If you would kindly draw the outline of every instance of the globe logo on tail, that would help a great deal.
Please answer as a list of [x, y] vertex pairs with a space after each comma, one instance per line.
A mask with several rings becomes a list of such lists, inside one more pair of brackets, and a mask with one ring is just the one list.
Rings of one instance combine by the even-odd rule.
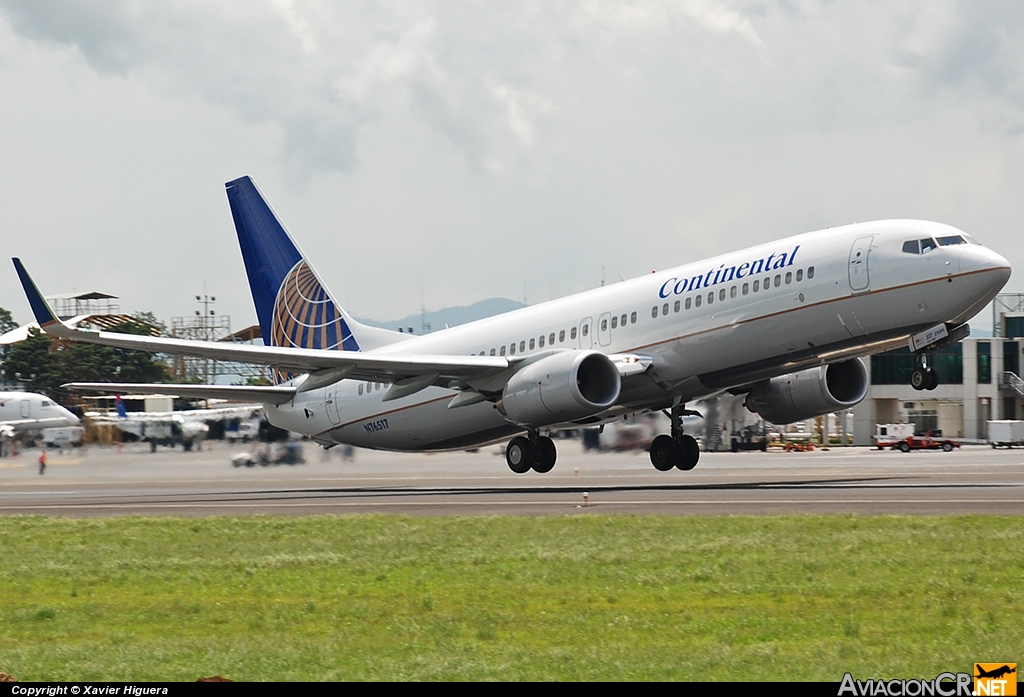
[[[274, 305], [271, 336], [271, 344], [276, 346], [325, 350], [360, 350], [341, 313], [309, 265], [301, 259], [289, 272], [281, 283]], [[277, 382], [290, 379], [293, 375], [276, 371]]]

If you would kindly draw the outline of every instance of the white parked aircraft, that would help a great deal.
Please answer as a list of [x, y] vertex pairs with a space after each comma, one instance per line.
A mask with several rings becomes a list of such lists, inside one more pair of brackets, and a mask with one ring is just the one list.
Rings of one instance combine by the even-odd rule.
[[210, 430], [207, 421], [238, 418], [248, 420], [263, 409], [260, 405], [240, 405], [177, 411], [127, 411], [123, 401], [119, 395], [116, 401], [116, 415], [98, 412], [86, 412], [85, 416], [93, 423], [111, 425], [150, 443], [155, 451], [156, 444], [172, 445], [179, 440], [187, 452], [200, 444]]
[[651, 446], [651, 462], [660, 470], [693, 468], [700, 454], [695, 440], [681, 431], [686, 402], [723, 391], [746, 395], [746, 406], [773, 423], [783, 424], [853, 406], [866, 395], [867, 375], [861, 357], [907, 344], [921, 356], [912, 383], [923, 390], [938, 383], [926, 352], [968, 335], [968, 321], [994, 297], [1011, 275], [1007, 260], [948, 225], [914, 220], [878, 221], [803, 234], [422, 336], [372, 328], [358, 323], [335, 302], [248, 176], [225, 185], [266, 346], [259, 347], [136, 336], [70, 328], [57, 319], [17, 258], [14, 262], [39, 325], [53, 336], [124, 348], [267, 364], [277, 369], [277, 386], [71, 384], [75, 389], [152, 392], [261, 401], [272, 424], [307, 435], [326, 447], [341, 443], [371, 448], [404, 451], [461, 449], [510, 438], [505, 459], [514, 472], [549, 471], [556, 459], [555, 443], [543, 433], [559, 428], [597, 424], [648, 411], [667, 410], [672, 420], [672, 434], [658, 437]]
[[79, 419], [67, 409], [57, 404], [45, 395], [23, 392], [0, 392], [0, 437], [10, 438], [19, 432], [38, 431], [47, 428], [74, 426], [79, 425]]

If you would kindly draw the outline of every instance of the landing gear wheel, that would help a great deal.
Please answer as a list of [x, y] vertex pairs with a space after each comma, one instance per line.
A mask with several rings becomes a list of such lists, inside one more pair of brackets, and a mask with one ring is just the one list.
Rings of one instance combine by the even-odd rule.
[[910, 381], [911, 387], [916, 390], [924, 390], [927, 380], [925, 368], [917, 368], [912, 371]]
[[692, 470], [697, 464], [700, 454], [699, 446], [694, 438], [688, 435], [683, 435], [678, 445], [678, 458], [675, 465], [678, 469], [685, 471]]
[[924, 370], [925, 376], [925, 383], [922, 389], [930, 391], [936, 389], [939, 383], [937, 372], [933, 367], [929, 367]]
[[674, 440], [669, 435], [659, 435], [652, 442], [650, 449], [650, 458], [653, 465], [657, 470], [665, 472], [673, 469], [677, 460], [677, 452], [679, 448]]
[[508, 444], [506, 450], [506, 461], [510, 469], [517, 474], [522, 474], [527, 472], [531, 469], [533, 458], [533, 448], [529, 440], [523, 437], [519, 436], [512, 439]]
[[539, 437], [532, 445], [533, 454], [532, 461], [532, 468], [539, 473], [547, 473], [552, 469], [555, 463], [557, 455], [556, 447], [551, 438], [547, 437]]

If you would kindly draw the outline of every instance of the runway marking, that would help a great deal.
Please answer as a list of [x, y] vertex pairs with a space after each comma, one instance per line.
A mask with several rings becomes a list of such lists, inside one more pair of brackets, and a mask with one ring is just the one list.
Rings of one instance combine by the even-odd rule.
[[[731, 505], [735, 506], [809, 504], [816, 505], [869, 504], [889, 506], [895, 505], [906, 506], [912, 504], [990, 504], [1024, 504], [1024, 499], [919, 499], [912, 502], [901, 500], [851, 499], [824, 499], [809, 501], [798, 499], [764, 499], [739, 501], [730, 499], [698, 500], [590, 500], [589, 508], [616, 505]], [[263, 508], [322, 508], [327, 506], [338, 507], [399, 507], [418, 506], [422, 507], [497, 506], [505, 507], [554, 506], [582, 507], [578, 498], [571, 501], [496, 501], [422, 502], [414, 501], [392, 502], [383, 501], [367, 502], [324, 501], [320, 502], [259, 502]], [[83, 504], [23, 506], [0, 506], [0, 510], [7, 511], [74, 508], [87, 509], [208, 508], [249, 508], [252, 502], [240, 502], [194, 503]]]

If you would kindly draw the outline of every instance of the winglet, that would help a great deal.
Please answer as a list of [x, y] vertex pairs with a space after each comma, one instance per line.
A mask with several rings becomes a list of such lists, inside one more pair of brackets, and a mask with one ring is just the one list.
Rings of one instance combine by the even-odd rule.
[[12, 258], [13, 262], [32, 310], [39, 325], [45, 331], [56, 325], [63, 325], [45, 300], [19, 258]]

